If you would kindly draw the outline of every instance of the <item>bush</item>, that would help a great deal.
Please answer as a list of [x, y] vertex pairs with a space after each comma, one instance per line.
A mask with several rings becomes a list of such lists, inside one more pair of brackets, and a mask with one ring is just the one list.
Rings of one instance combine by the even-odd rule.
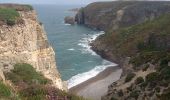
[[126, 77], [125, 79], [125, 83], [128, 82], [129, 82], [137, 75], [133, 73], [129, 73]]
[[2, 81], [0, 81], [0, 98], [5, 97], [10, 97], [11, 95], [11, 93], [10, 88], [5, 85], [4, 85]]
[[139, 77], [135, 80], [135, 84], [139, 84], [144, 82], [144, 81], [143, 77]]
[[149, 69], [149, 64], [146, 64], [142, 70], [143, 71], [147, 71], [148, 67]]
[[11, 26], [15, 24], [20, 15], [19, 14], [15, 9], [7, 8], [0, 8], [0, 21], [2, 21], [6, 23], [7, 25], [11, 25]]
[[118, 92], [118, 96], [122, 97], [124, 95], [122, 90], [119, 90]]
[[119, 100], [114, 97], [111, 97], [111, 100]]
[[157, 72], [153, 72], [149, 74], [146, 76], [146, 82], [157, 82], [159, 79], [159, 74]]
[[14, 65], [14, 68], [11, 72], [5, 73], [6, 78], [10, 80], [15, 84], [18, 84], [20, 82], [25, 82], [27, 84], [31, 84], [35, 83], [36, 84], [45, 84], [49, 83], [49, 80], [45, 78], [44, 77], [42, 74], [36, 72], [36, 71], [31, 65], [24, 63], [20, 64], [18, 64]]
[[137, 100], [139, 95], [138, 91], [132, 91], [130, 94], [131, 99], [132, 98], [135, 98]]

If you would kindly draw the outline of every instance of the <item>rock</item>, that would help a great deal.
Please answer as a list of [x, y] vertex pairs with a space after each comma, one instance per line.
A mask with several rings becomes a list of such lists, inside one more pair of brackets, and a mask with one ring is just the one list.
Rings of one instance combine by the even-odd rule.
[[66, 16], [64, 20], [66, 24], [69, 24], [74, 25], [75, 23], [75, 18], [73, 17], [67, 16], [67, 18]]
[[[55, 53], [52, 48], [50, 44], [49, 46], [48, 40], [46, 34], [42, 25], [40, 25], [35, 11], [34, 10], [32, 11], [19, 11], [19, 13], [22, 17], [24, 23], [19, 23], [11, 27], [11, 26], [6, 25], [0, 26], [0, 70], [2, 69], [2, 71], [7, 71], [11, 70], [16, 63], [27, 63], [32, 65], [36, 70], [36, 71], [40, 72], [46, 77], [51, 80], [52, 80], [53, 86], [63, 90], [64, 89], [62, 80], [61, 79], [60, 75], [57, 69], [55, 58]], [[0, 71], [0, 76], [3, 78], [3, 75]]]
[[78, 24], [83, 24], [91, 28], [98, 29], [104, 31], [114, 30], [132, 25], [138, 24], [145, 21], [149, 19], [150, 20], [154, 19], [154, 18], [166, 13], [169, 13], [170, 9], [170, 2], [164, 2], [142, 1], [113, 1], [111, 2], [98, 2], [92, 3], [85, 7], [80, 9], [78, 13], [76, 15], [75, 19]]

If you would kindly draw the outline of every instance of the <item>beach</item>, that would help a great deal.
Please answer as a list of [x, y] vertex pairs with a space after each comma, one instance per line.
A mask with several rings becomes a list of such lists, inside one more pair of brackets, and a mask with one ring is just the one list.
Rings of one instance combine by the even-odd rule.
[[87, 98], [94, 100], [100, 100], [102, 96], [106, 94], [108, 90], [108, 86], [112, 84], [112, 83], [116, 81], [120, 78], [122, 71], [120, 67], [112, 66], [107, 68], [103, 71], [94, 77], [84, 82], [69, 89], [70, 92], [78, 95]]

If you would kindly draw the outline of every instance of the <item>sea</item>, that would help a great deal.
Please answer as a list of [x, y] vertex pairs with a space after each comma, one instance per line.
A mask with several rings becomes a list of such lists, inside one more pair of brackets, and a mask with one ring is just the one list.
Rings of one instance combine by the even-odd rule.
[[86, 5], [33, 5], [38, 15], [39, 20], [44, 26], [49, 42], [52, 46], [55, 52], [55, 56], [57, 67], [61, 75], [62, 79], [63, 80], [68, 82], [68, 88], [74, 87], [75, 86], [95, 76], [107, 68], [112, 66], [116, 66], [116, 64], [103, 59], [98, 55], [90, 49], [90, 47], [89, 43], [96, 39], [99, 35], [104, 34], [104, 32], [91, 29], [86, 27], [82, 25], [75, 25], [65, 24], [64, 21], [64, 17], [67, 16], [75, 16], [76, 12], [69, 11], [70, 9], [82, 7]]

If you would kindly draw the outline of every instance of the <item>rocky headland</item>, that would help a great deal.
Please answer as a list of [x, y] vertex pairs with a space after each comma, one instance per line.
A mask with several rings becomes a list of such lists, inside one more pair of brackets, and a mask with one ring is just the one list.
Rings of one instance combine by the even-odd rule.
[[116, 1], [114, 2], [97, 2], [90, 4], [84, 8], [80, 9], [75, 18], [78, 24], [81, 24], [94, 29], [102, 30], [106, 32], [105, 34], [100, 36], [91, 44], [94, 51], [102, 57], [106, 59], [119, 64], [123, 70], [123, 73], [121, 77], [118, 81], [111, 84], [108, 88], [108, 92], [102, 98], [102, 100], [168, 100], [169, 96], [170, 90], [169, 84], [170, 80], [169, 74], [170, 70], [169, 66], [170, 58], [169, 54], [170, 46], [170, 29], [169, 31], [170, 26], [169, 22], [170, 12], [170, 2], [164, 1]]
[[55, 53], [52, 47], [48, 42], [48, 40], [42, 24], [42, 23], [38, 21], [36, 13], [32, 6], [28, 5], [8, 4], [0, 4], [0, 99], [3, 100], [60, 100], [84, 100], [83, 98], [73, 95], [67, 92], [67, 87], [62, 80], [59, 73], [57, 69], [55, 58]]

